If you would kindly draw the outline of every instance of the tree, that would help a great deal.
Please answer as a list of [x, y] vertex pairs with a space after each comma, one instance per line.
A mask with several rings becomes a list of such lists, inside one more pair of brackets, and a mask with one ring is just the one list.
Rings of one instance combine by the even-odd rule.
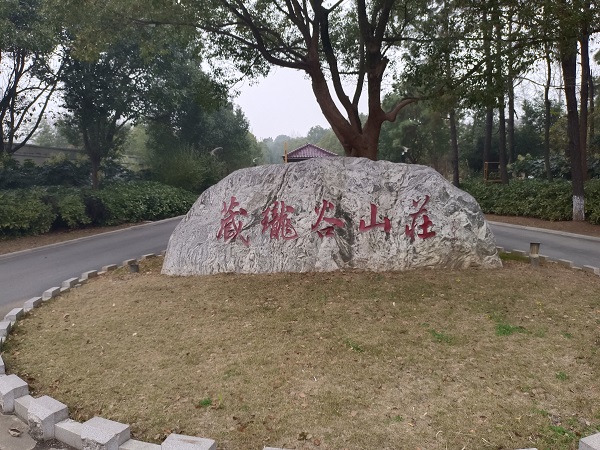
[[34, 134], [41, 121], [50, 100], [56, 88], [61, 64], [52, 64], [52, 58], [59, 39], [59, 30], [47, 16], [41, 0], [3, 0], [0, 4], [0, 154], [12, 154], [24, 145]]
[[66, 49], [64, 55], [64, 70], [61, 78], [64, 85], [63, 102], [68, 112], [64, 120], [79, 132], [84, 148], [90, 160], [91, 166], [92, 184], [94, 189], [99, 188], [99, 171], [102, 160], [116, 153], [125, 141], [126, 137], [127, 124], [139, 117], [144, 109], [144, 93], [148, 74], [139, 53], [139, 46], [134, 42], [125, 40], [99, 55], [95, 61], [83, 61], [74, 56], [71, 48]]

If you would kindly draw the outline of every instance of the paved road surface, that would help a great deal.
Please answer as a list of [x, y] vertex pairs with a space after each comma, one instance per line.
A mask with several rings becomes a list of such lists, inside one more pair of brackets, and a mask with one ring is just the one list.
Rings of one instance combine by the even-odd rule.
[[565, 259], [573, 261], [575, 265], [581, 267], [585, 265], [600, 267], [600, 238], [591, 237], [535, 228], [523, 227], [495, 222], [489, 222], [496, 239], [497, 245], [509, 251], [514, 249], [528, 251], [530, 242], [541, 242], [540, 253], [554, 259]]
[[21, 307], [23, 303], [31, 297], [40, 296], [45, 290], [55, 286], [60, 286], [63, 281], [70, 278], [80, 276], [82, 272], [99, 269], [105, 265], [118, 264], [127, 259], [138, 258], [144, 254], [159, 253], [166, 249], [169, 237], [182, 217], [166, 220], [93, 236], [22, 252], [0, 256], [0, 318], [14, 307]]
[[[169, 237], [181, 218], [176, 218], [130, 228], [23, 252], [0, 256], [0, 317], [4, 316], [10, 309], [22, 306], [23, 302], [32, 297], [41, 295], [44, 290], [60, 285], [66, 279], [78, 276], [83, 272], [90, 270], [98, 270], [104, 265], [121, 263], [124, 259], [137, 258], [146, 253], [159, 253], [166, 248]], [[495, 222], [490, 222], [497, 241], [497, 245], [508, 250], [515, 249], [528, 251], [530, 242], [541, 242], [541, 254], [554, 258], [572, 260], [577, 266], [588, 265], [600, 267], [600, 239], [504, 224]]]

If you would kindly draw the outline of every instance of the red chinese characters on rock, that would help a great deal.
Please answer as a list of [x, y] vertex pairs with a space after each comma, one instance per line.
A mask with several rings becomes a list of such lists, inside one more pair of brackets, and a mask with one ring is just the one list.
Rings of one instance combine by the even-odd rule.
[[299, 236], [292, 224], [289, 214], [294, 213], [294, 208], [285, 204], [283, 201], [276, 201], [262, 213], [263, 218], [261, 221], [263, 235], [268, 229], [270, 232], [270, 239], [279, 239], [290, 240], [295, 239]]
[[311, 225], [311, 231], [316, 231], [321, 240], [324, 237], [332, 237], [335, 231], [335, 227], [342, 228], [344, 227], [344, 223], [341, 219], [332, 217], [325, 217], [325, 213], [332, 213], [335, 209], [334, 204], [326, 200], [322, 200], [321, 207], [317, 206], [314, 210], [318, 217], [316, 222]]
[[247, 216], [247, 211], [242, 208], [236, 209], [240, 204], [233, 195], [230, 200], [229, 205], [224, 201], [221, 213], [224, 216], [221, 220], [221, 225], [216, 237], [218, 241], [221, 237], [227, 243], [232, 241], [239, 237], [241, 242], [248, 247], [249, 245], [249, 239], [241, 234], [243, 224], [239, 216]]
[[359, 231], [362, 232], [368, 231], [375, 228], [382, 228], [385, 233], [389, 234], [391, 230], [391, 223], [390, 219], [385, 215], [382, 222], [377, 222], [377, 211], [378, 207], [372, 203], [370, 206], [370, 222], [368, 226], [363, 219], [360, 220], [359, 227]]
[[[431, 196], [427, 195], [421, 205], [418, 200], [413, 200], [412, 204], [413, 208], [418, 208], [417, 211], [409, 215], [411, 219], [411, 225], [405, 225], [405, 234], [410, 238], [412, 243], [415, 239], [415, 230], [417, 230], [417, 236], [422, 239], [431, 238], [437, 234], [429, 228], [433, 227], [433, 223], [428, 216], [426, 206]], [[422, 220], [421, 224], [417, 224], [420, 217]]]

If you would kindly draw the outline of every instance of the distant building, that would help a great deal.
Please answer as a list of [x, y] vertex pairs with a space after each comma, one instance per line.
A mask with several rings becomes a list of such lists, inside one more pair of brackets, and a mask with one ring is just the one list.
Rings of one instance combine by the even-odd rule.
[[[313, 158], [338, 157], [339, 155], [330, 151], [324, 149], [312, 144], [306, 144], [292, 151], [287, 154], [287, 162], [297, 162], [302, 161]], [[285, 160], [285, 155], [281, 157]]]

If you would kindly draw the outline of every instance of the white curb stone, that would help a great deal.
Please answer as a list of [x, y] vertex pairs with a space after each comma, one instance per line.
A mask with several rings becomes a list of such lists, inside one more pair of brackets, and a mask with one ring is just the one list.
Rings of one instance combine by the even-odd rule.
[[525, 257], [528, 256], [527, 252], [520, 250], [514, 249], [510, 251], [512, 252], [510, 253], [516, 254], [516, 255]]
[[592, 266], [586, 265], [584, 265], [582, 269], [586, 272], [592, 273], [598, 275], [600, 275], [600, 268]]
[[216, 443], [214, 440], [177, 434], [174, 433], [169, 435], [161, 445], [161, 450], [216, 450]]
[[29, 421], [28, 420], [28, 412], [31, 402], [35, 399], [30, 395], [25, 395], [15, 400], [14, 405], [14, 411], [15, 415], [25, 422]]
[[146, 260], [154, 258], [158, 257], [157, 256], [157, 255], [153, 253], [149, 253], [151, 254], [146, 254], [141, 256], [141, 260]]
[[556, 261], [561, 266], [570, 269], [574, 268], [573, 267], [573, 262], [568, 260], [562, 259], [560, 259]]
[[129, 440], [119, 447], [119, 450], [161, 450], [161, 446], [157, 444], [153, 444], [140, 441], [136, 440]]
[[53, 287], [43, 292], [42, 299], [42, 301], [47, 301], [59, 295], [60, 293], [60, 287]]
[[33, 297], [25, 302], [24, 305], [24, 312], [28, 312], [37, 307], [42, 303], [42, 298], [40, 297]]
[[124, 260], [122, 264], [122, 267], [126, 267], [132, 264], [138, 263], [136, 259], [126, 259], [128, 260]]
[[12, 327], [12, 323], [9, 321], [1, 321], [0, 324], [0, 336], [3, 337], [7, 337]]
[[15, 399], [29, 394], [27, 383], [17, 376], [13, 374], [10, 375], [0, 376], [0, 406], [3, 413], [12, 413], [14, 410]]
[[79, 282], [79, 278], [73, 277], [75, 278], [70, 278], [62, 282], [61, 288], [73, 288]]
[[110, 264], [112, 265], [107, 265], [102, 267], [102, 271], [105, 272], [110, 272], [115, 270], [119, 267], [115, 264]]
[[96, 270], [90, 270], [92, 271], [87, 271], [82, 273], [80, 279], [81, 280], [87, 280], [92, 278], [96, 278], [98, 275], [98, 271]]
[[579, 442], [579, 450], [600, 450], [600, 433], [595, 434], [582, 439]]
[[130, 426], [99, 417], [95, 417], [82, 424], [81, 435], [83, 443], [83, 450], [119, 450], [120, 446], [130, 439]]
[[13, 308], [4, 318], [5, 321], [15, 322], [21, 317], [24, 315], [24, 309], [22, 308]]
[[55, 438], [61, 442], [66, 444], [78, 450], [83, 450], [83, 442], [81, 436], [82, 424], [74, 420], [70, 419], [66, 419], [66, 420], [59, 422], [55, 425]]
[[36, 440], [47, 440], [55, 438], [55, 424], [68, 418], [68, 409], [66, 405], [48, 396], [43, 396], [31, 401], [28, 411], [29, 434]]

